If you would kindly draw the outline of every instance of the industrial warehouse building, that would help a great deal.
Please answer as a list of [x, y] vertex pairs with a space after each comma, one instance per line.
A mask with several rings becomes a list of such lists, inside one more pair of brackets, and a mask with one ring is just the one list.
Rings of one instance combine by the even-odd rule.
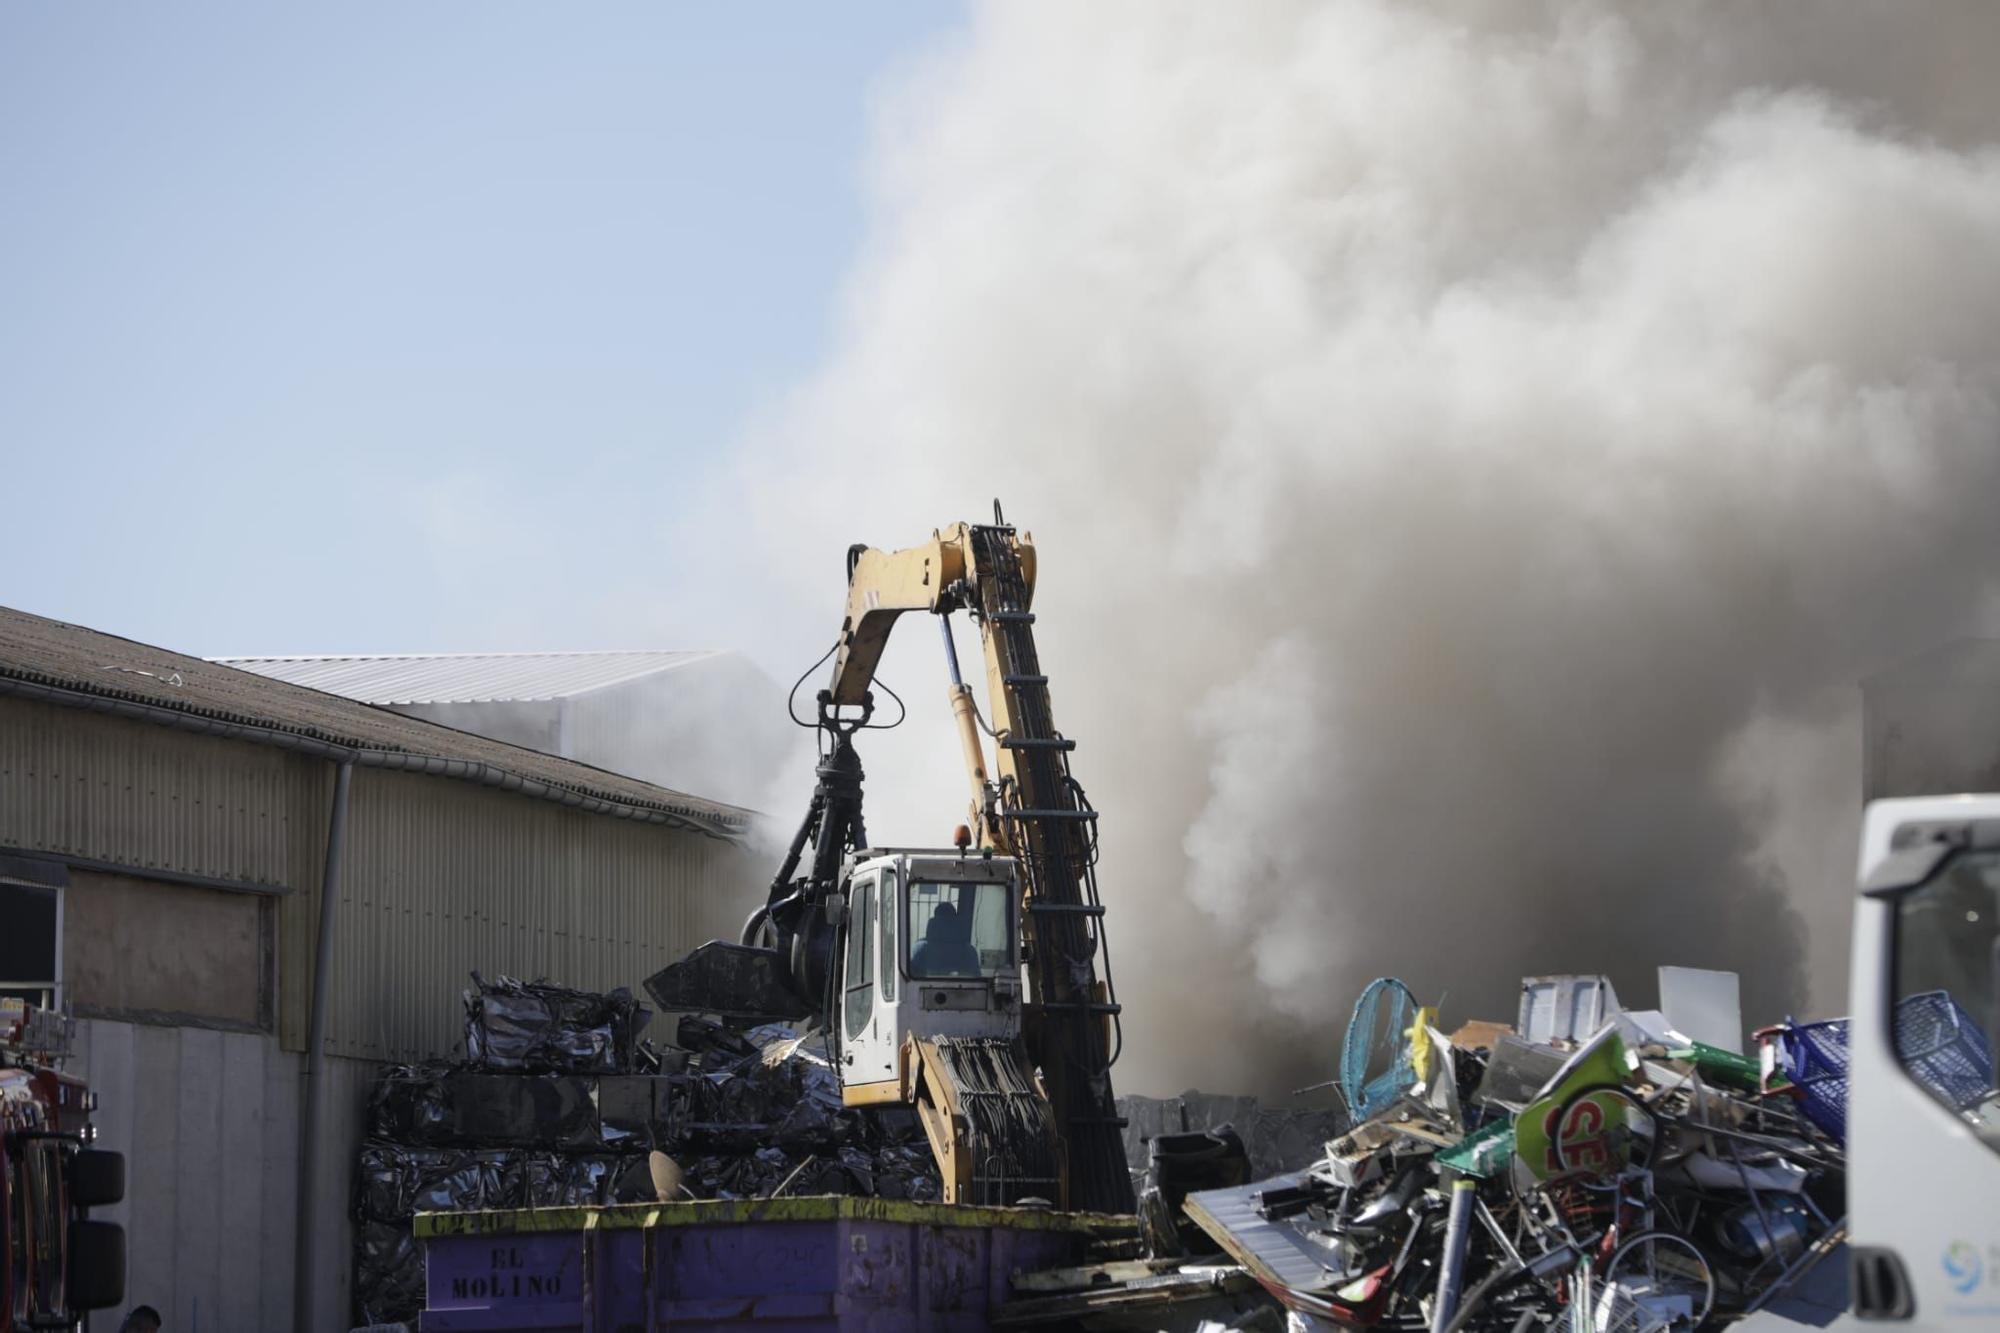
[[[461, 1043], [459, 994], [471, 969], [601, 988], [631, 986], [698, 941], [733, 933], [755, 896], [747, 811], [290, 683], [0, 607], [0, 990], [41, 994], [79, 1016], [78, 1071], [98, 1092], [101, 1142], [130, 1154], [128, 1201], [107, 1213], [129, 1228], [128, 1297], [161, 1308], [168, 1328], [273, 1329], [295, 1326], [295, 1300], [310, 1308], [301, 1328], [349, 1328], [349, 1183], [368, 1083], [381, 1063], [449, 1054]], [[309, 1248], [305, 1283], [295, 1284], [295, 1248]]]
[[615, 651], [236, 657], [214, 659], [237, 667], [682, 790], [699, 791], [714, 799], [755, 805], [762, 800], [796, 738], [778, 685], [741, 654], [721, 651]]

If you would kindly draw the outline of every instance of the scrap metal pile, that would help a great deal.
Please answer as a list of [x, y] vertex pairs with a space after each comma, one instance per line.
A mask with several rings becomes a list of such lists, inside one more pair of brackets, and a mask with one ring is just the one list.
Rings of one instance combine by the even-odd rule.
[[1375, 982], [1358, 1008], [1340, 1081], [1355, 1122], [1308, 1170], [1188, 1195], [1184, 1213], [1294, 1313], [1296, 1323], [1501, 1333], [1560, 1327], [1582, 1333], [1659, 1333], [1710, 1326], [1779, 1301], [1845, 1238], [1843, 1144], [1828, 1108], [1839, 1090], [1786, 1078], [1798, 1029], [1773, 1030], [1768, 1062], [1689, 1038], [1658, 1011], [1622, 1011], [1603, 978], [1530, 979], [1518, 1025], [1469, 1024], [1447, 1037], [1398, 981]]
[[417, 1211], [579, 1204], [652, 1197], [644, 1123], [630, 1108], [651, 1103], [651, 1083], [638, 1037], [651, 1014], [622, 989], [604, 995], [502, 977], [489, 984], [475, 973], [465, 996], [466, 1060], [390, 1067], [371, 1091], [367, 1138], [360, 1151], [354, 1188], [356, 1316], [364, 1324], [412, 1320], [423, 1303], [423, 1260], [409, 1229]]
[[662, 1079], [663, 1100], [652, 1122], [657, 1141], [684, 1174], [683, 1190], [696, 1198], [772, 1197], [779, 1194], [864, 1196], [931, 1201], [940, 1198], [941, 1186], [930, 1150], [914, 1111], [904, 1106], [846, 1107], [827, 1051], [826, 1034], [773, 1023], [738, 1032], [697, 1016], [682, 1016], [676, 1034], [684, 1072]]
[[778, 1024], [737, 1033], [698, 1018], [682, 1018], [673, 1044], [657, 1048], [639, 1038], [652, 1014], [621, 988], [605, 995], [475, 974], [465, 997], [466, 1060], [391, 1067], [374, 1086], [355, 1182], [355, 1302], [361, 1323], [409, 1321], [423, 1304], [423, 1265], [409, 1225], [415, 1212], [650, 1202], [663, 1197], [730, 1198], [800, 1193], [936, 1199], [940, 1184], [915, 1115], [904, 1108], [848, 1109], [819, 1041]]

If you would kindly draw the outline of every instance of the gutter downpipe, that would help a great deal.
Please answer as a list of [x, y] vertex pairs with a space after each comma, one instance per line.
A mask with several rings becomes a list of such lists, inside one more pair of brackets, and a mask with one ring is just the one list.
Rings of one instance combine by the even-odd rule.
[[293, 1327], [303, 1333], [311, 1329], [317, 1284], [315, 1263], [318, 1238], [318, 1161], [324, 1118], [326, 1053], [325, 1048], [335, 922], [336, 891], [340, 870], [353, 759], [344, 759], [337, 763], [322, 882], [303, 1090], [303, 1122], [298, 1168], [298, 1203], [295, 1258]]

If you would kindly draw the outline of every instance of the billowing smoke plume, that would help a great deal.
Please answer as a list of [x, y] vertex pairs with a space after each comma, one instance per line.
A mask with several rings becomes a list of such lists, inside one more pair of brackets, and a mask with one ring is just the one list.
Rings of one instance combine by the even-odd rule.
[[[1397, 973], [1458, 1016], [1509, 1017], [1523, 972], [1602, 969], [1646, 1002], [1656, 962], [1741, 968], [1750, 1018], [1839, 1002], [1859, 751], [1847, 742], [1856, 679], [1924, 646], [1986, 627], [2000, 533], [2000, 86], [1987, 68], [2000, 34], [1991, 6], [1230, 3], [1051, 4], [983, 6], [963, 40], [902, 79], [883, 104], [873, 161], [878, 210], [831, 361], [748, 446], [741, 501], [755, 514], [760, 558], [797, 590], [779, 649], [805, 663], [831, 635], [848, 541], [902, 546], [1001, 497], [1043, 550], [1040, 629], [1060, 724], [1079, 740], [1076, 769], [1105, 813], [1103, 873], [1128, 1032], [1127, 1087], [1274, 1089], [1328, 1075], [1351, 997], [1372, 975]], [[911, 624], [883, 669], [922, 723], [864, 745], [877, 839], [942, 840], [964, 799], [942, 707], [934, 630]]]

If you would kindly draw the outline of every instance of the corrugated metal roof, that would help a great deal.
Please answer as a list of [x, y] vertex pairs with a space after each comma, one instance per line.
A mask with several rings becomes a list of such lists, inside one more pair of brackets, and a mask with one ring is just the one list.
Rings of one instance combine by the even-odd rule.
[[382, 705], [547, 700], [568, 697], [719, 656], [715, 651], [611, 651], [607, 652], [552, 652], [224, 657], [209, 660], [367, 703]]
[[595, 799], [642, 809], [727, 837], [739, 837], [748, 829], [752, 811], [684, 794], [629, 777], [280, 680], [0, 606], [0, 679], [143, 704], [209, 719], [272, 730], [354, 750], [389, 752], [480, 766]]

